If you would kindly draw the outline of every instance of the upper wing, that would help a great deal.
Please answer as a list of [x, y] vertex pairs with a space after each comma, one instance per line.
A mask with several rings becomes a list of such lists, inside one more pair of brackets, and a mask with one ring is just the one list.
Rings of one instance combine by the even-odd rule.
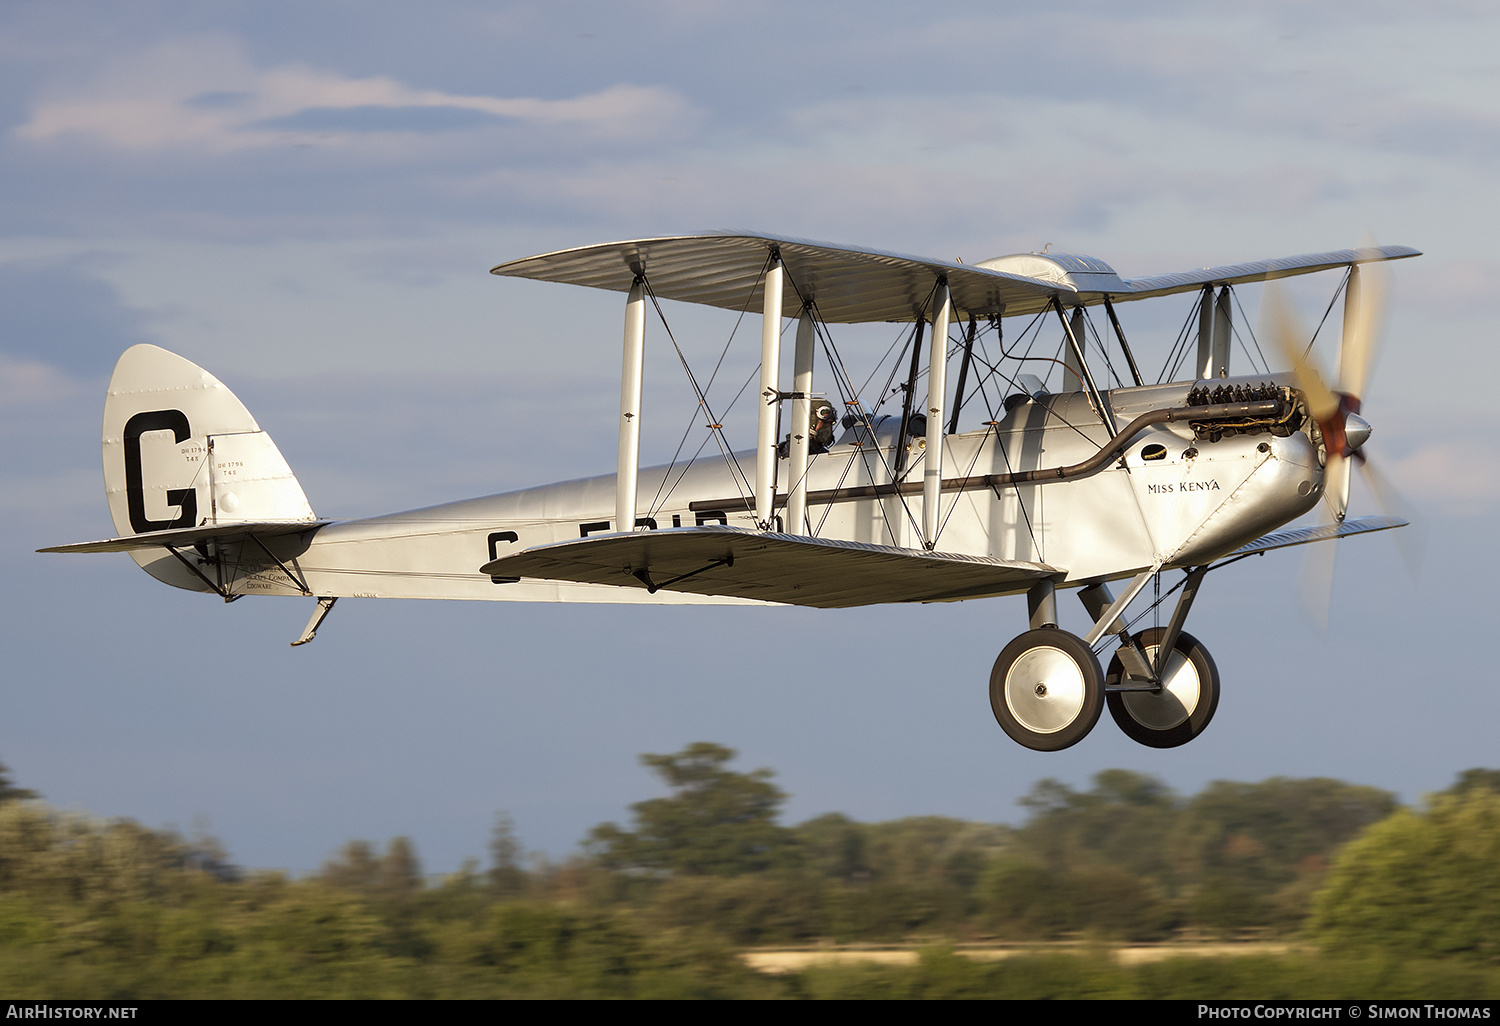
[[1250, 262], [1126, 280], [1131, 292], [1126, 295], [1111, 295], [1115, 301], [1149, 298], [1196, 290], [1206, 285], [1228, 285], [1265, 281], [1364, 263], [1408, 258], [1422, 255], [1419, 250], [1402, 246], [1384, 246], [1352, 250], [1343, 250]]
[[832, 323], [911, 321], [924, 313], [937, 279], [947, 278], [954, 310], [984, 316], [1012, 307], [1043, 308], [1057, 289], [1054, 285], [1022, 276], [957, 263], [762, 234], [716, 233], [611, 243], [564, 250], [504, 263], [490, 273], [628, 292], [637, 273], [644, 273], [657, 296], [734, 310], [762, 309], [762, 275], [772, 249], [779, 252], [791, 286], [784, 290], [783, 316], [799, 316], [805, 299], [815, 304], [820, 319]]
[[1361, 262], [1420, 255], [1406, 246], [1348, 250], [1253, 262], [1123, 281], [1103, 260], [1063, 254], [1037, 254], [1003, 258], [972, 265], [758, 233], [720, 232], [626, 241], [563, 250], [500, 264], [490, 273], [628, 292], [637, 274], [645, 274], [656, 296], [735, 310], [760, 310], [762, 302], [761, 279], [771, 252], [779, 253], [791, 286], [784, 291], [782, 316], [799, 316], [805, 300], [815, 304], [819, 318], [832, 323], [911, 321], [924, 314], [935, 283], [946, 279], [956, 315], [1028, 315], [1044, 309], [1056, 295], [1068, 306], [1140, 299], [1193, 290], [1207, 284], [1235, 284], [1308, 273]]
[[752, 531], [715, 525], [597, 536], [534, 547], [484, 565], [479, 572], [498, 577], [523, 577], [679, 591], [702, 595], [727, 595], [778, 603], [834, 608], [889, 602], [947, 601], [1025, 591], [1033, 581], [1062, 573], [1048, 565], [969, 555], [919, 551], [868, 544]]

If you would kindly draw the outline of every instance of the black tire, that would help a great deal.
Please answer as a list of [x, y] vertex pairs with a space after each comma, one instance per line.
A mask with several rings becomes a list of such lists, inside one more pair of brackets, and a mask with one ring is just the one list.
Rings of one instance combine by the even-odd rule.
[[[1166, 685], [1162, 692], [1108, 692], [1106, 698], [1112, 717], [1123, 732], [1134, 741], [1153, 748], [1171, 748], [1183, 745], [1200, 735], [1212, 720], [1220, 698], [1220, 678], [1215, 665], [1205, 646], [1190, 634], [1181, 631], [1161, 674]], [[1153, 658], [1166, 629], [1152, 628], [1138, 635], [1142, 648]], [[1123, 666], [1117, 654], [1111, 661], [1105, 680], [1107, 685], [1119, 683], [1126, 676]]]
[[1000, 654], [991, 673], [990, 694], [993, 713], [1003, 730], [1019, 744], [1036, 751], [1060, 751], [1082, 740], [1096, 724], [1104, 705], [1101, 669], [1093, 651], [1081, 638], [1058, 628], [1041, 628], [1016, 637]]

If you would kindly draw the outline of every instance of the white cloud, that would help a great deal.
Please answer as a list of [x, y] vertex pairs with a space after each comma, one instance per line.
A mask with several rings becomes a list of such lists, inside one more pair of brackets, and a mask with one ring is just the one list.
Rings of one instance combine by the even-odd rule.
[[389, 76], [354, 78], [303, 64], [290, 64], [264, 69], [253, 67], [235, 43], [220, 39], [190, 39], [162, 44], [111, 64], [87, 87], [55, 92], [36, 103], [28, 120], [13, 131], [14, 138], [40, 144], [78, 137], [130, 152], [179, 148], [220, 153], [291, 144], [343, 145], [373, 134], [356, 126], [308, 127], [291, 120], [308, 112], [399, 111], [463, 112], [543, 126], [562, 126], [594, 138], [654, 136], [671, 129], [691, 114], [687, 102], [664, 87], [619, 84], [588, 94], [562, 99], [468, 95], [411, 87]]
[[1493, 509], [1500, 500], [1500, 461], [1481, 441], [1458, 440], [1431, 443], [1392, 465], [1391, 473], [1406, 494], [1420, 496], [1422, 507], [1430, 509], [1435, 505], [1443, 506], [1447, 512], [1463, 515], [1477, 514]]
[[10, 411], [26, 408], [40, 409], [77, 396], [81, 386], [61, 369], [38, 360], [16, 359], [0, 355], [0, 407]]

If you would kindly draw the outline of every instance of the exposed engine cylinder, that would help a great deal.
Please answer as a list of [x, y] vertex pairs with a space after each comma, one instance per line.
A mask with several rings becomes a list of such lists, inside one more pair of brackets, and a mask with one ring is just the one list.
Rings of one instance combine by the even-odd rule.
[[1305, 412], [1297, 396], [1291, 388], [1266, 383], [1255, 385], [1221, 385], [1213, 388], [1196, 387], [1189, 392], [1187, 402], [1188, 407], [1266, 401], [1278, 401], [1281, 405], [1281, 413], [1247, 418], [1241, 421], [1189, 421], [1197, 439], [1217, 442], [1223, 437], [1239, 434], [1249, 435], [1266, 432], [1278, 437], [1288, 437], [1301, 426], [1305, 418]]

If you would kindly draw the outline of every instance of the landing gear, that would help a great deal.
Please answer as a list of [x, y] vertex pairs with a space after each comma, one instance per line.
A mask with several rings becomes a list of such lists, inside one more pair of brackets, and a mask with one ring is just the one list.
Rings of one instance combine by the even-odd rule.
[[[1169, 624], [1131, 636], [1124, 611], [1158, 571], [1155, 567], [1137, 574], [1117, 599], [1103, 581], [1084, 586], [1079, 595], [1095, 624], [1084, 639], [1058, 629], [1054, 581], [1038, 580], [1027, 593], [1031, 630], [1007, 644], [993, 667], [990, 683], [991, 706], [998, 722], [1013, 740], [1036, 751], [1059, 751], [1079, 742], [1094, 727], [1106, 701], [1117, 724], [1134, 741], [1153, 748], [1173, 748], [1184, 744], [1203, 733], [1216, 711], [1220, 690], [1218, 671], [1204, 645], [1181, 630], [1209, 565], [1189, 569]], [[1110, 662], [1108, 674], [1101, 674], [1093, 648], [1107, 634], [1116, 634], [1122, 644]]]
[[1104, 704], [1102, 673], [1092, 649], [1081, 638], [1054, 627], [1042, 627], [1015, 638], [1000, 654], [991, 673], [990, 694], [993, 712], [1002, 729], [1019, 744], [1037, 751], [1058, 751], [1069, 747], [1084, 738], [1097, 722]]
[[[1202, 733], [1214, 715], [1220, 696], [1220, 681], [1216, 667], [1206, 648], [1190, 634], [1179, 632], [1174, 645], [1164, 661], [1159, 654], [1166, 629], [1154, 628], [1143, 632], [1136, 638], [1154, 667], [1160, 661], [1161, 690], [1108, 690], [1107, 701], [1111, 715], [1125, 734], [1140, 744], [1156, 748], [1171, 748], [1185, 744]], [[1107, 688], [1129, 687], [1132, 683], [1118, 653], [1111, 661], [1105, 680]]]

